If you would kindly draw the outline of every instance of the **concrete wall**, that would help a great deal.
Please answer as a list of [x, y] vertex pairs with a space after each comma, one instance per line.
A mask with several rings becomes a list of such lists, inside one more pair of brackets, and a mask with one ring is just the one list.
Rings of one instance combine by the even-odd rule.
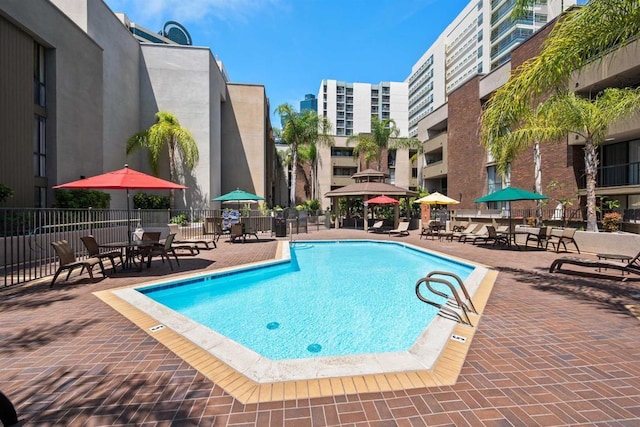
[[[21, 0], [3, 0], [0, 4], [1, 13], [27, 32], [35, 40], [49, 49], [47, 53], [47, 168], [47, 177], [49, 186], [102, 172], [103, 120], [103, 55], [102, 48], [49, 1], [33, 0], [27, 3]], [[29, 173], [33, 174], [32, 155], [27, 159], [12, 159], [13, 162], [19, 162]], [[79, 153], [83, 153], [82, 162], [76, 161]], [[49, 204], [53, 199], [52, 192], [48, 196]], [[31, 139], [22, 143], [32, 145]]]
[[[187, 207], [200, 208], [209, 206], [212, 195], [211, 182], [220, 179], [220, 170], [212, 170], [210, 166], [211, 148], [220, 145], [220, 135], [212, 133], [212, 121], [220, 121], [220, 117], [213, 117], [212, 112], [212, 105], [219, 104], [224, 97], [225, 86], [218, 67], [212, 68], [211, 51], [207, 48], [167, 45], [145, 44], [141, 46], [142, 60], [140, 64], [141, 83], [140, 92], [140, 129], [147, 128], [155, 122], [155, 113], [159, 111], [167, 111], [175, 115], [183, 126], [191, 132], [198, 146], [201, 161], [191, 171], [180, 168], [178, 180], [189, 187], [185, 192], [176, 192], [176, 207]], [[162, 160], [160, 166], [160, 177], [168, 179], [168, 160]], [[219, 73], [219, 79], [209, 75]]]
[[[222, 184], [222, 194], [239, 188], [258, 195], [268, 200], [271, 196], [265, 180], [266, 175], [267, 143], [265, 136], [267, 132], [266, 126], [268, 113], [264, 86], [260, 85], [236, 84], [228, 84], [228, 98], [223, 107], [222, 120], [222, 156], [224, 160], [222, 164], [222, 173], [225, 178]], [[298, 174], [298, 179], [303, 178]]]
[[[103, 104], [102, 108], [103, 118], [102, 172], [119, 169], [127, 162], [133, 169], [142, 169], [144, 157], [138, 156], [126, 158], [126, 145], [128, 138], [140, 130], [140, 108], [139, 99], [140, 85], [139, 70], [141, 53], [139, 44], [121, 22], [101, 0], [54, 0], [55, 4], [103, 48]], [[111, 191], [111, 208], [126, 208], [126, 194], [122, 191]]]

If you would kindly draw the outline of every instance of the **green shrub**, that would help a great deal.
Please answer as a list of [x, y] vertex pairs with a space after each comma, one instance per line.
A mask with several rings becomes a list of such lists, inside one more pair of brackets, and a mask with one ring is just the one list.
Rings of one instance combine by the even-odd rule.
[[77, 209], [82, 209], [90, 207], [100, 209], [108, 209], [110, 202], [110, 195], [101, 191], [81, 189], [69, 190], [58, 189], [53, 192], [56, 200], [56, 205], [58, 208]]
[[13, 190], [5, 185], [1, 183], [0, 184], [0, 203], [1, 203], [13, 196]]
[[170, 223], [175, 224], [183, 225], [187, 225], [188, 223], [188, 218], [186, 213], [181, 213], [175, 216], [174, 216], [170, 219]]
[[134, 205], [134, 209], [169, 209], [170, 205], [169, 196], [162, 196], [154, 195], [143, 193], [139, 193], [134, 195], [133, 200]]

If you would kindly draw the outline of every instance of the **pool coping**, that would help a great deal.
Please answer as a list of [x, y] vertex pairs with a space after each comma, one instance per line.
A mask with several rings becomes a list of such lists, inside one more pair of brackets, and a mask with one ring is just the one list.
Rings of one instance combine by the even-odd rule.
[[[330, 395], [392, 390], [454, 384], [463, 364], [481, 315], [491, 292], [497, 273], [483, 265], [447, 255], [446, 258], [476, 266], [469, 279], [473, 282], [469, 289], [479, 314], [470, 316], [474, 328], [437, 316], [412, 347], [406, 352], [277, 361], [272, 361], [153, 301], [134, 289], [182, 279], [221, 274], [240, 269], [250, 269], [285, 261], [290, 258], [288, 242], [279, 241], [276, 259], [216, 270], [189, 274], [95, 293], [101, 299], [152, 336], [243, 403], [271, 401], [296, 397], [318, 397]], [[409, 244], [398, 242], [402, 245], [442, 256], [440, 253]]]

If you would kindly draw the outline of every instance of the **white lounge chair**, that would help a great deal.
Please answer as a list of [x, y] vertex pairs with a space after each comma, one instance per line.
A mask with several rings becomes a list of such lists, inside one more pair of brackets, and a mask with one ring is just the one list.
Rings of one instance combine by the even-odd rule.
[[400, 222], [397, 228], [388, 232], [390, 236], [391, 235], [396, 234], [400, 236], [406, 235], [410, 235], [408, 230], [410, 223], [408, 222]]

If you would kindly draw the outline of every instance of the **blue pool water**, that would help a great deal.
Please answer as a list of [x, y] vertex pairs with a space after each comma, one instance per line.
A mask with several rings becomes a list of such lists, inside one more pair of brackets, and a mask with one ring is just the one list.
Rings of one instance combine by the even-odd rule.
[[138, 290], [154, 300], [273, 360], [403, 351], [409, 349], [435, 315], [436, 309], [419, 301], [415, 295], [415, 282], [432, 270], [442, 270], [458, 274], [464, 281], [473, 270], [473, 266], [442, 258], [432, 254], [394, 243], [358, 241], [342, 242], [300, 242], [291, 246], [291, 261], [235, 273], [208, 277]]

